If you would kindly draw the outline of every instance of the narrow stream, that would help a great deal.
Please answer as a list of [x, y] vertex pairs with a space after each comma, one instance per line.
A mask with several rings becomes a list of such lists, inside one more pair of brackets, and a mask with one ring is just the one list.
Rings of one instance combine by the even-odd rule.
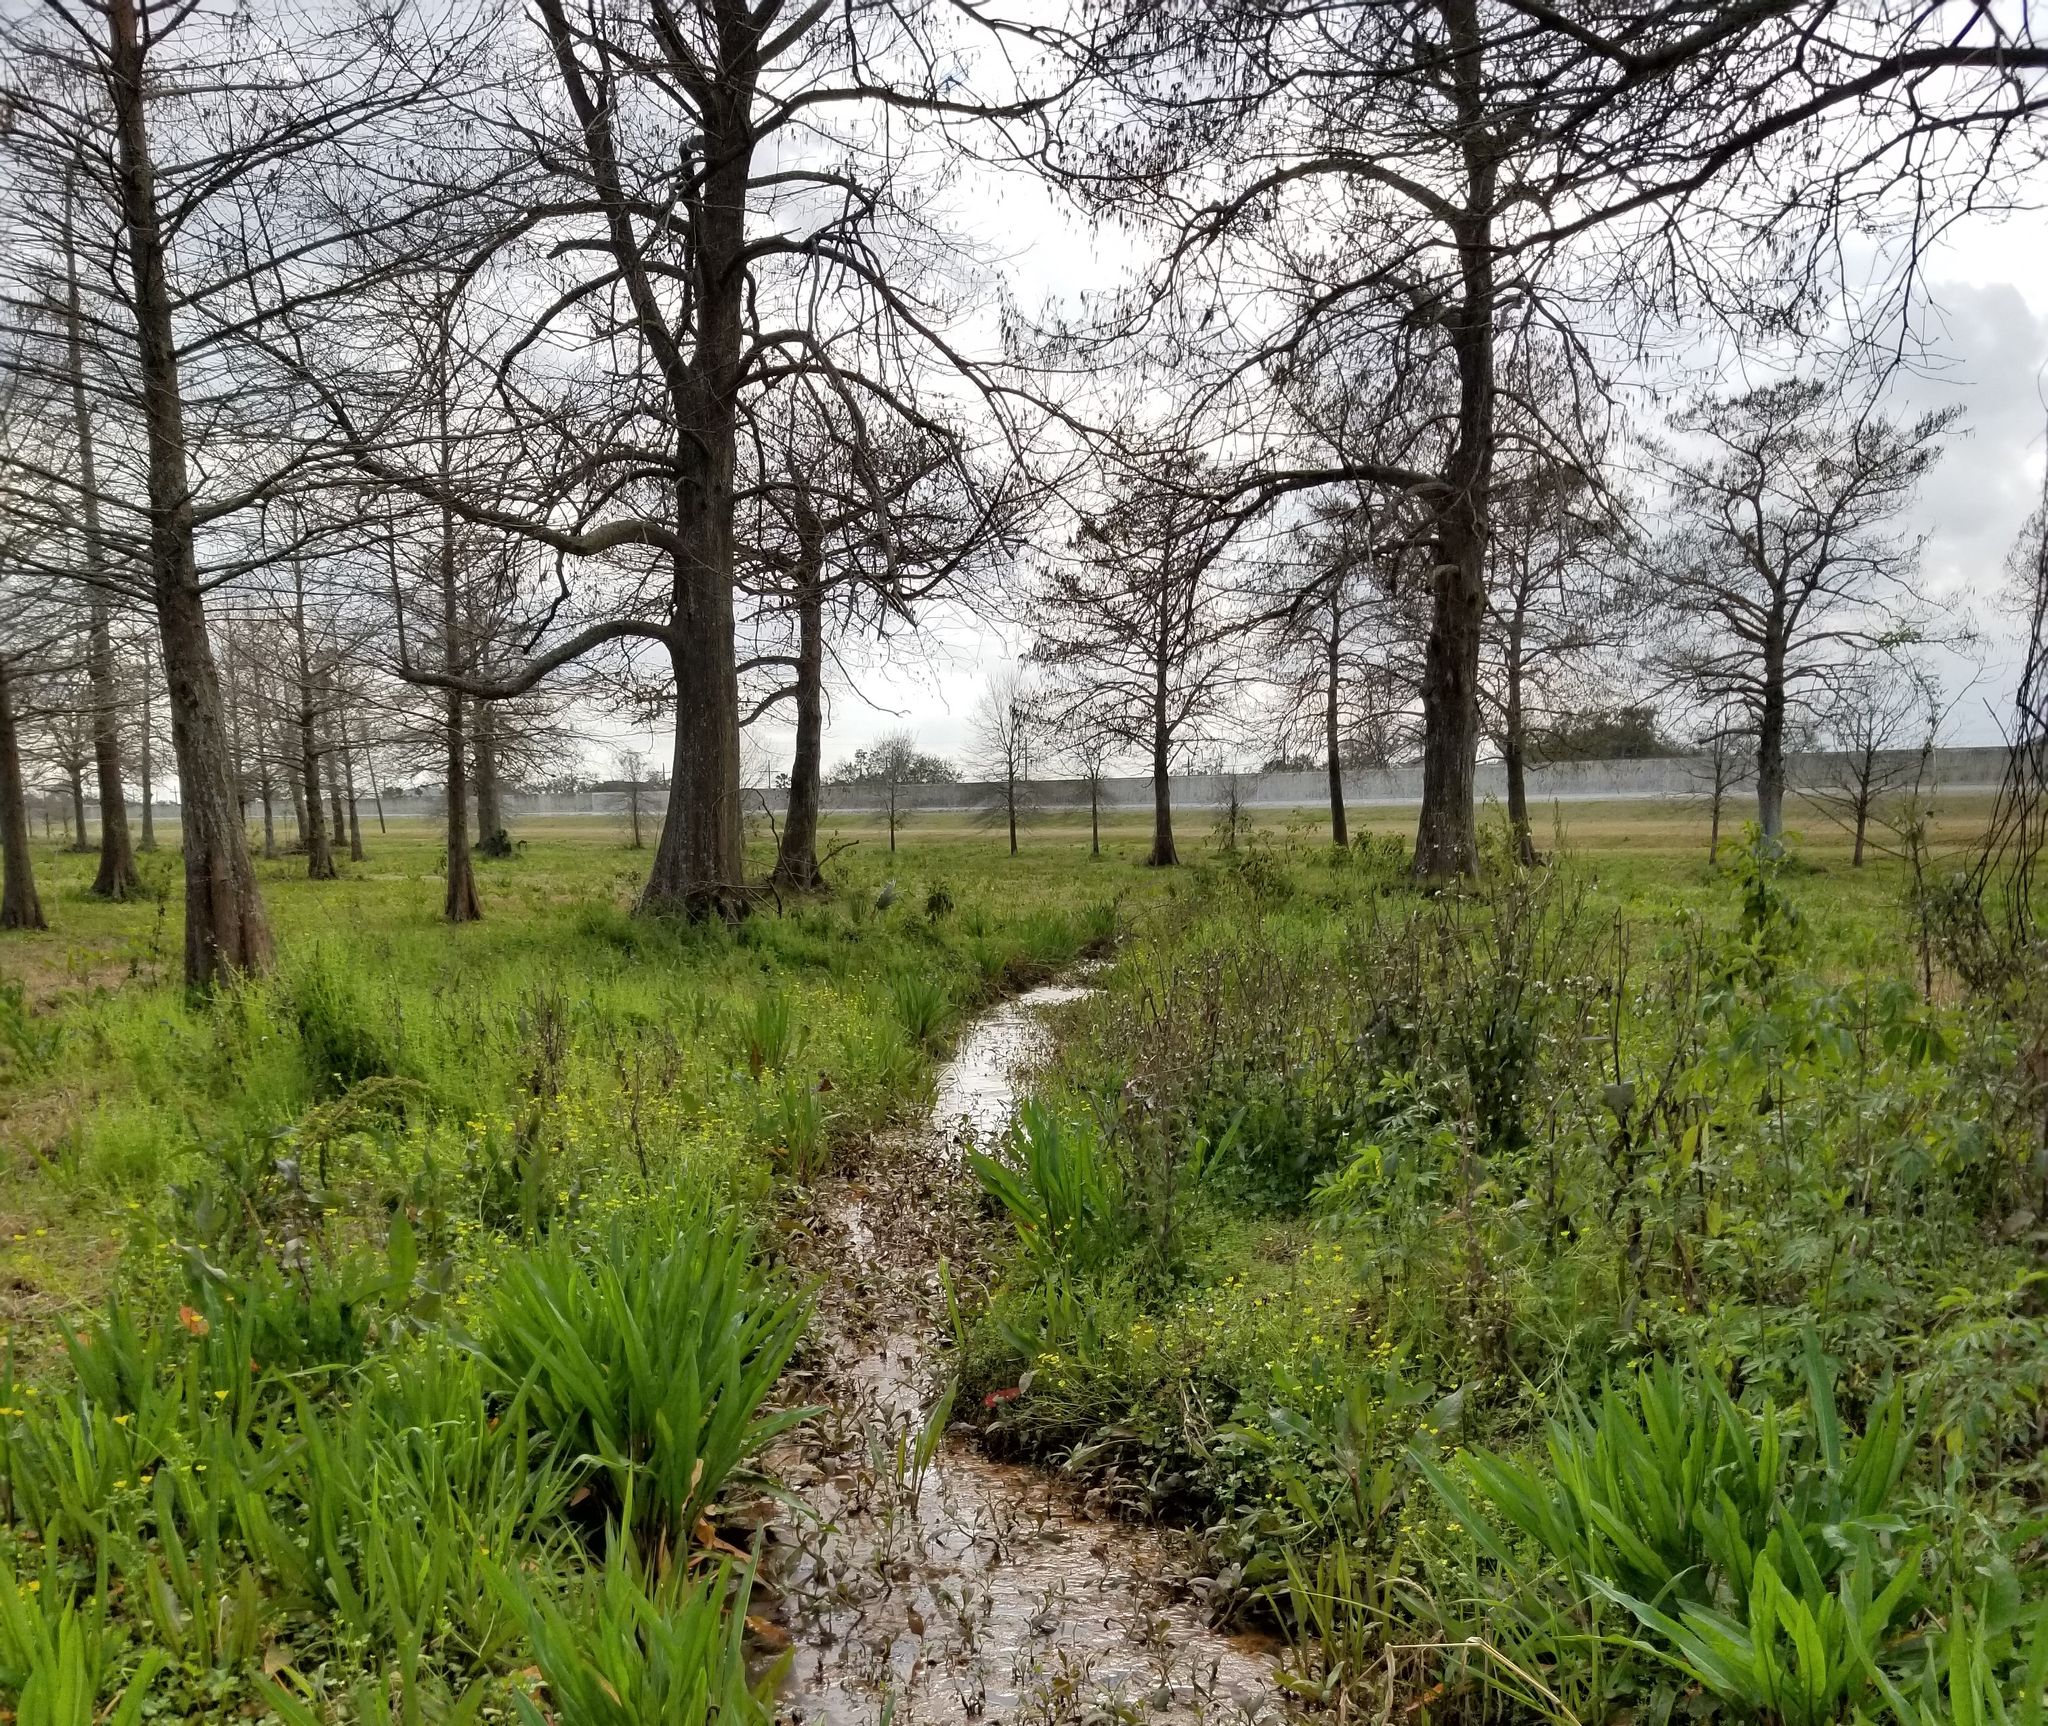
[[777, 1593], [767, 1605], [794, 1641], [782, 1712], [787, 1720], [927, 1726], [935, 1722], [1230, 1722], [1279, 1717], [1271, 1650], [1215, 1632], [1175, 1580], [1185, 1572], [1173, 1537], [1091, 1514], [1084, 1493], [1048, 1470], [993, 1462], [963, 1438], [940, 1435], [919, 1467], [919, 1437], [937, 1429], [935, 1349], [946, 1322], [938, 1262], [961, 1262], [979, 1227], [960, 1150], [967, 1139], [991, 1146], [1011, 1117], [1019, 1081], [1050, 1048], [1043, 1010], [1085, 991], [1049, 984], [999, 1006], [970, 1026], [941, 1074], [927, 1119], [880, 1142], [860, 1175], [824, 1186], [800, 1255], [821, 1282], [813, 1382], [800, 1394], [829, 1408], [800, 1446], [772, 1463], [815, 1520], [774, 1519], [778, 1540], [764, 1571]]

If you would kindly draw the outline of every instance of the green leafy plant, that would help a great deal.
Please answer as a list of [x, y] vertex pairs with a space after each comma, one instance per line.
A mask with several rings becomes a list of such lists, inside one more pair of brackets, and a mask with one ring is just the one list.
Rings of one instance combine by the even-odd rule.
[[1925, 1603], [1920, 1561], [1926, 1543], [1896, 1511], [1897, 1488], [1910, 1456], [1902, 1395], [1896, 1388], [1873, 1407], [1860, 1437], [1843, 1433], [1829, 1370], [1809, 1332], [1805, 1396], [1799, 1408], [1748, 1413], [1709, 1375], [1668, 1363], [1655, 1363], [1549, 1427], [1547, 1470], [1483, 1449], [1468, 1457], [1462, 1473], [1494, 1509], [1482, 1514], [1447, 1470], [1418, 1453], [1413, 1462], [1481, 1551], [1518, 1587], [1541, 1587], [1540, 1567], [1554, 1567], [1571, 1599], [1604, 1598], [1622, 1607], [1640, 1626], [1635, 1644], [1729, 1704], [1790, 1726], [1822, 1726], [1868, 1704], [1875, 1693], [1866, 1650], [1878, 1648]]
[[1086, 1270], [1111, 1258], [1132, 1232], [1121, 1175], [1094, 1123], [1067, 1115], [1040, 1098], [1023, 1101], [1000, 1155], [969, 1151], [968, 1164], [985, 1191], [1006, 1210], [1028, 1258], [1043, 1270]]
[[768, 1291], [755, 1265], [751, 1236], [731, 1214], [709, 1219], [698, 1209], [673, 1218], [658, 1214], [634, 1225], [618, 1224], [587, 1254], [560, 1238], [507, 1262], [498, 1278], [477, 1344], [494, 1385], [550, 1436], [559, 1455], [596, 1464], [617, 1510], [634, 1503], [640, 1532], [670, 1546], [685, 1537], [732, 1472], [772, 1438], [807, 1418], [811, 1410], [761, 1411], [805, 1326], [807, 1302]]
[[900, 971], [891, 975], [887, 982], [888, 999], [895, 1016], [913, 1043], [929, 1047], [936, 1043], [953, 1019], [953, 1002], [942, 981], [924, 972]]
[[547, 1709], [523, 1693], [516, 1700], [524, 1726], [741, 1726], [771, 1719], [769, 1700], [781, 1676], [779, 1666], [750, 1682], [743, 1637], [753, 1571], [724, 1564], [698, 1573], [676, 1563], [650, 1578], [627, 1536], [616, 1539], [592, 1595], [580, 1610], [567, 1609], [508, 1578], [502, 1586], [524, 1616], [536, 1663], [547, 1688]]

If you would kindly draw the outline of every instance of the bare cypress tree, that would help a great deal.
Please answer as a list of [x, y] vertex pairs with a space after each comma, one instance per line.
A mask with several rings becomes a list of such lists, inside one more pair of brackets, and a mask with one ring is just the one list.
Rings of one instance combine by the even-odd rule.
[[100, 897], [122, 900], [140, 886], [129, 829], [121, 755], [120, 710], [111, 622], [112, 599], [100, 507], [98, 467], [86, 369], [86, 346], [73, 187], [66, 183], [61, 232], [65, 295], [65, 345], [78, 469], [78, 489], [88, 624], [87, 667], [93, 701], [93, 746], [100, 817], [99, 865], [91, 890]]
[[1088, 514], [1068, 554], [1048, 561], [1032, 600], [1032, 659], [1049, 673], [1044, 697], [1047, 722], [1058, 728], [1097, 727], [1146, 760], [1153, 782], [1154, 820], [1148, 865], [1162, 868], [1179, 862], [1172, 821], [1170, 777], [1175, 764], [1224, 714], [1242, 681], [1247, 618], [1224, 574], [1233, 544], [1233, 524], [1217, 517], [1199, 488], [1203, 470], [1185, 462], [1171, 462], [1114, 476], [1106, 504]]
[[[1250, 0], [1116, 0], [1088, 11], [1077, 51], [1091, 74], [1041, 164], [1094, 210], [1112, 212], [1157, 236], [1159, 262], [1089, 330], [1059, 329], [1055, 354], [1070, 354], [1081, 335], [1138, 347], [1200, 422], [1203, 445], [1251, 452], [1242, 495], [1368, 484], [1423, 504], [1432, 516], [1431, 617], [1423, 664], [1423, 791], [1414, 868], [1425, 877], [1472, 873], [1477, 862], [1473, 773], [1481, 731], [1480, 661], [1504, 366], [1532, 333], [1564, 332], [1574, 368], [1591, 372], [1584, 306], [1601, 305], [1600, 324], [1688, 305], [1775, 333], [1828, 317], [1837, 248], [1874, 227], [1898, 233], [1910, 275], [1931, 222], [1963, 207], [2014, 199], [2048, 105], [2048, 57], [2035, 16], [1884, 0], [1845, 6], [1786, 0], [1646, 9], [1627, 0], [1322, 0], [1281, 8]], [[1318, 446], [1272, 407], [1273, 393], [1363, 347], [1393, 381], [1393, 417], [1431, 430], [1403, 454], [1374, 436]]]
[[974, 715], [975, 753], [970, 762], [971, 770], [991, 783], [994, 795], [985, 817], [1006, 826], [1010, 856], [1018, 855], [1020, 822], [1028, 815], [1033, 761], [1044, 722], [1027, 671], [1017, 667], [999, 673], [986, 687]]
[[1754, 741], [1758, 821], [1773, 842], [1782, 832], [1787, 737], [1796, 722], [1815, 718], [1848, 656], [1932, 639], [1937, 632], [1915, 588], [1919, 545], [1898, 535], [1895, 525], [1940, 453], [1940, 441], [1959, 416], [1952, 409], [1898, 424], [1849, 399], [1840, 385], [1796, 379], [1737, 395], [1709, 397], [1677, 416], [1675, 425], [1699, 450], [1665, 451], [1672, 529], [1653, 551], [1656, 595], [1670, 622], [1649, 663], [1667, 684], [1706, 706], [1738, 708]]
[[[526, 663], [496, 675], [453, 674], [467, 694], [504, 699], [603, 649], [640, 679], [663, 661], [675, 742], [668, 803], [640, 904], [647, 913], [736, 918], [747, 908], [740, 787], [739, 579], [743, 433], [762, 399], [797, 376], [811, 376], [859, 422], [925, 425], [916, 379], [927, 368], [987, 383], [947, 332], [960, 315], [947, 280], [963, 249], [935, 220], [903, 158], [918, 128], [1028, 112], [1029, 100], [979, 102], [961, 79], [962, 54], [937, 38], [974, 17], [871, 0], [786, 13], [779, 0], [755, 9], [715, 0], [627, 8], [538, 0], [547, 61], [532, 74], [551, 88], [529, 111], [557, 123], [508, 134], [532, 181], [497, 234], [464, 235], [459, 282], [473, 299], [507, 288], [486, 325], [484, 375], [508, 377], [497, 399], [514, 425], [490, 434], [562, 452], [525, 490], [441, 484], [428, 461], [402, 377], [365, 383], [386, 334], [310, 332], [306, 370], [368, 475], [453, 505], [471, 524], [519, 532], [573, 561], [583, 578]], [[430, 685], [452, 674], [413, 664], [410, 673]]]

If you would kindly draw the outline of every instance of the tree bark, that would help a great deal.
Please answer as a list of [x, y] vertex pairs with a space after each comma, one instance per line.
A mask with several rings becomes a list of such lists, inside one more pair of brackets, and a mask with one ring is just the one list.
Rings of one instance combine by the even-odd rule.
[[1785, 645], [1775, 617], [1765, 645], [1761, 699], [1759, 705], [1756, 767], [1759, 826], [1766, 841], [1775, 847], [1782, 835], [1784, 784], [1784, 733], [1786, 718]]
[[1533, 867], [1537, 861], [1529, 815], [1526, 781], [1526, 724], [1522, 695], [1523, 668], [1522, 661], [1523, 600], [1519, 592], [1508, 635], [1502, 746], [1508, 811], [1517, 859], [1525, 867]]
[[[480, 920], [481, 915], [467, 833], [467, 752], [464, 733], [465, 696], [453, 688], [445, 691], [446, 807], [446, 888], [444, 918], [457, 924]], [[450, 675], [459, 675], [464, 667], [461, 615], [458, 605], [456, 544], [452, 509], [444, 504], [441, 510], [440, 573], [444, 628], [444, 663]], [[444, 471], [448, 463], [449, 447], [444, 417], [441, 439]]]
[[1012, 857], [1018, 855], [1017, 781], [1014, 771], [1006, 772], [1006, 809], [1008, 825], [1009, 852]]
[[498, 770], [497, 717], [494, 703], [479, 700], [475, 704], [472, 752], [477, 830], [476, 850], [485, 857], [504, 858], [513, 854], [504, 819]]
[[[802, 892], [822, 888], [824, 883], [817, 859], [817, 838], [821, 813], [823, 706], [823, 608], [822, 551], [813, 559], [813, 546], [799, 540], [798, 643], [795, 689], [796, 726], [787, 807], [771, 881], [779, 888]], [[798, 521], [800, 534], [815, 514], [800, 503]]]
[[141, 651], [141, 741], [139, 761], [141, 803], [140, 852], [153, 854], [157, 848], [154, 825], [154, 697], [151, 685], [152, 650], [146, 642]]
[[1462, 291], [1447, 328], [1460, 382], [1456, 432], [1436, 509], [1432, 618], [1425, 652], [1423, 784], [1413, 870], [1418, 879], [1436, 881], [1476, 875], [1478, 862], [1474, 776], [1480, 732], [1479, 665], [1486, 596], [1485, 576], [1495, 419], [1495, 255], [1492, 214], [1498, 169], [1483, 83], [1483, 37], [1475, 0], [1447, 0], [1442, 9], [1451, 48], [1449, 81], [1460, 121], [1465, 183], [1464, 206], [1452, 222]]
[[1343, 784], [1341, 722], [1341, 600], [1333, 580], [1330, 604], [1330, 624], [1327, 642], [1325, 721], [1325, 737], [1332, 844], [1339, 849], [1348, 847], [1348, 823]]
[[1173, 867], [1179, 862], [1173, 834], [1169, 771], [1171, 744], [1168, 721], [1165, 663], [1162, 658], [1156, 670], [1153, 723], [1152, 775], [1154, 798], [1154, 833], [1152, 846], [1146, 860], [1148, 867]]
[[342, 773], [346, 791], [346, 807], [350, 862], [357, 864], [363, 862], [365, 857], [354, 769], [354, 759], [347, 716], [342, 714], [337, 728]]
[[1091, 840], [1091, 857], [1100, 857], [1099, 813], [1100, 787], [1100, 776], [1091, 776], [1089, 783], [1090, 788]]
[[10, 684], [10, 667], [0, 658], [0, 929], [45, 929], [47, 925], [34, 882], [26, 793]]
[[702, 159], [707, 163], [697, 218], [696, 341], [670, 378], [678, 435], [674, 516], [679, 542], [673, 564], [670, 648], [677, 692], [674, 754], [667, 808], [640, 908], [646, 914], [737, 920], [746, 909], [734, 604], [737, 407], [745, 364], [746, 221], [753, 150], [755, 38], [744, 7], [735, 9], [730, 23], [721, 9], [721, 45], [732, 57], [720, 70], [722, 87]]
[[364, 761], [374, 807], [377, 812], [380, 835], [388, 834], [379, 780], [376, 775], [374, 753], [369, 749], [367, 735], [363, 736]]
[[233, 795], [232, 770], [198, 572], [173, 306], [146, 123], [147, 75], [134, 0], [108, 0], [108, 83], [115, 111], [117, 163], [128, 261], [133, 280], [139, 380], [147, 445], [152, 580], [178, 769], [186, 888], [185, 981], [196, 990], [268, 967], [273, 945]]
[[321, 684], [322, 699], [327, 711], [320, 729], [323, 780], [328, 800], [330, 854], [339, 850], [346, 827], [346, 810], [340, 768], [340, 753], [334, 721], [335, 693], [332, 685], [324, 680]]
[[79, 477], [85, 572], [89, 593], [88, 680], [93, 706], [93, 740], [100, 819], [100, 858], [91, 892], [100, 897], [124, 901], [140, 884], [131, 840], [120, 749], [120, 704], [116, 682], [96, 469], [96, 450], [84, 375], [83, 322], [71, 187], [67, 182], [61, 234], [65, 252], [67, 358]]
[[318, 737], [318, 692], [312, 667], [305, 614], [303, 568], [295, 561], [293, 567], [295, 608], [294, 622], [297, 668], [299, 772], [304, 794], [303, 833], [306, 847], [308, 879], [318, 881], [335, 880], [337, 873], [329, 837], [328, 812], [323, 809]]
[[275, 859], [278, 854], [275, 829], [274, 784], [267, 745], [259, 743], [258, 790], [262, 811], [262, 854], [265, 859]]
[[87, 835], [85, 808], [83, 763], [74, 757], [65, 767], [67, 786], [70, 800], [73, 837], [69, 849], [74, 852], [82, 853], [92, 848]]

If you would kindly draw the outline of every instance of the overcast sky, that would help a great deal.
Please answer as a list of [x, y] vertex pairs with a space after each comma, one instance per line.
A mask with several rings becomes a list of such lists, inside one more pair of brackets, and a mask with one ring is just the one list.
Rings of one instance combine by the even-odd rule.
[[[1923, 569], [1926, 585], [1952, 612], [1971, 607], [1983, 637], [1976, 663], [1945, 655], [1941, 664], [1957, 699], [1945, 740], [1958, 743], [1995, 741], [2011, 697], [2023, 645], [2015, 619], [1995, 606], [2008, 551], [2041, 493], [2048, 396], [2048, 223], [2034, 213], [2004, 219], [1974, 218], [1951, 229], [1927, 261], [1928, 304], [1922, 308], [1922, 333], [1932, 359], [1898, 374], [1891, 387], [1894, 406], [1903, 414], [1960, 402], [1966, 421], [1921, 493], [1911, 525], [1925, 538]], [[971, 753], [973, 706], [988, 679], [1027, 644], [957, 616], [932, 614], [920, 641], [831, 695], [826, 753], [828, 768], [885, 731], [908, 727], [924, 747], [964, 762]], [[975, 227], [1002, 255], [1001, 268], [1014, 301], [1029, 309], [1080, 291], [1114, 286], [1130, 265], [1133, 251], [1124, 235], [1094, 233], [1061, 212], [1041, 185], [1014, 177], [996, 177], [972, 203]], [[786, 767], [790, 740], [787, 728], [765, 721], [750, 730], [748, 778]], [[669, 737], [641, 732], [622, 739], [666, 761]], [[609, 754], [622, 735], [608, 732], [595, 752]]]

